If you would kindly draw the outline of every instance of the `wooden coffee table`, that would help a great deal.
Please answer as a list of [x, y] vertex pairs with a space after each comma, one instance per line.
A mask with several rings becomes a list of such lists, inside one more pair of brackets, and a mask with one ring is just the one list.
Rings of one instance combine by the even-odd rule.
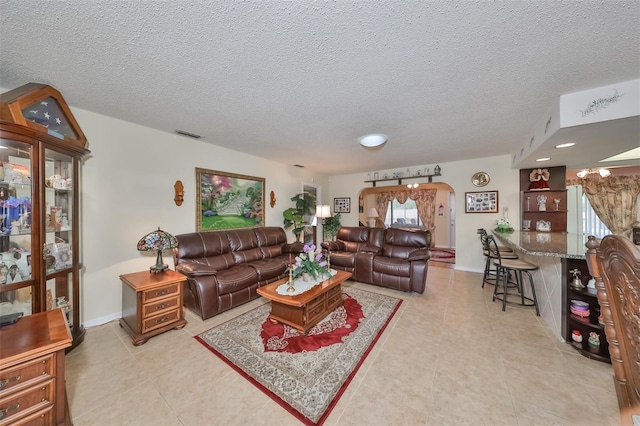
[[271, 301], [271, 312], [268, 318], [273, 322], [285, 323], [301, 332], [305, 333], [323, 319], [330, 313], [342, 304], [342, 298], [341, 283], [350, 278], [352, 273], [338, 270], [336, 275], [322, 282], [305, 292], [294, 296], [280, 294], [275, 291], [277, 287], [288, 282], [288, 277], [257, 289], [257, 293]]

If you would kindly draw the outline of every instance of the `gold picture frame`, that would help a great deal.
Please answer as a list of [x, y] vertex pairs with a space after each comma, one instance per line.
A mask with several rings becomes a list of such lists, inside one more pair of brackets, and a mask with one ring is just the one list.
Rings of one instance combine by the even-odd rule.
[[263, 178], [200, 168], [196, 168], [196, 226], [197, 232], [210, 231], [225, 229], [238, 229], [260, 227], [264, 226], [265, 178]]

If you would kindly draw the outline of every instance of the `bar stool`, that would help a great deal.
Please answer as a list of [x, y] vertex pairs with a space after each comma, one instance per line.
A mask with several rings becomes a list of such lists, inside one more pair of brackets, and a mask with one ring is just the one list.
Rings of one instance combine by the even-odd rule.
[[[494, 258], [488, 244], [488, 235], [485, 229], [481, 228], [476, 232], [479, 234], [483, 249], [483, 254], [485, 257], [485, 265], [482, 283], [482, 288], [484, 288], [485, 284], [495, 285], [497, 277], [497, 270], [492, 262]], [[503, 254], [503, 258], [514, 259], [518, 259], [518, 256], [510, 248], [499, 246], [498, 248]]]
[[[496, 277], [496, 281], [492, 301], [497, 299], [502, 301], [502, 311], [505, 311], [507, 303], [529, 307], [535, 307], [536, 315], [540, 316], [535, 289], [531, 272], [537, 270], [538, 266], [519, 259], [507, 259], [500, 252], [493, 236], [487, 236], [490, 253], [493, 257], [493, 265], [497, 268]], [[528, 274], [529, 282], [532, 297], [528, 297], [524, 295], [524, 289], [523, 274]], [[515, 279], [515, 287], [510, 287], [510, 282], [509, 277], [512, 272]], [[508, 296], [519, 296], [520, 301], [508, 300]], [[516, 288], [518, 293], [509, 293], [508, 288]], [[500, 286], [503, 291], [498, 291]]]

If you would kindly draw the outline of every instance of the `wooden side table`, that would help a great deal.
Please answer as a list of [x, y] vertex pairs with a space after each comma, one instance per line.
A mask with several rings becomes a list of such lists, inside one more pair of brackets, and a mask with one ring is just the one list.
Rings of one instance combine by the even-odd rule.
[[128, 332], [136, 346], [146, 343], [148, 339], [171, 329], [179, 329], [184, 327], [187, 323], [183, 316], [182, 301], [183, 284], [186, 280], [185, 276], [172, 270], [168, 270], [160, 273], [153, 273], [146, 271], [122, 275], [120, 277], [123, 284], [122, 295], [122, 317], [119, 324]]
[[72, 339], [67, 320], [61, 308], [24, 316], [14, 324], [0, 328], [0, 425], [70, 425], [71, 421], [65, 392], [65, 349], [71, 346]]

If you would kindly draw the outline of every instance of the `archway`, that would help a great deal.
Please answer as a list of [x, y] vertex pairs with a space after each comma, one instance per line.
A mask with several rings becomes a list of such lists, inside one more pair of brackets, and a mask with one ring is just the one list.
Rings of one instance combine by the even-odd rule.
[[[419, 184], [417, 188], [408, 188], [407, 185], [400, 185], [364, 188], [360, 191], [358, 207], [359, 215], [359, 222], [364, 225], [368, 225], [369, 221], [368, 212], [377, 205], [376, 196], [382, 192], [395, 191], [413, 191], [431, 189], [435, 189], [436, 193], [434, 201], [435, 205], [434, 229], [432, 233], [432, 248], [442, 250], [442, 255], [445, 260], [450, 253], [455, 253], [455, 213], [456, 205], [455, 192], [451, 186], [446, 183], [438, 182]], [[412, 229], [417, 227], [412, 224], [407, 225], [396, 223], [391, 223], [389, 212], [386, 217], [380, 219], [385, 222], [385, 226]]]

